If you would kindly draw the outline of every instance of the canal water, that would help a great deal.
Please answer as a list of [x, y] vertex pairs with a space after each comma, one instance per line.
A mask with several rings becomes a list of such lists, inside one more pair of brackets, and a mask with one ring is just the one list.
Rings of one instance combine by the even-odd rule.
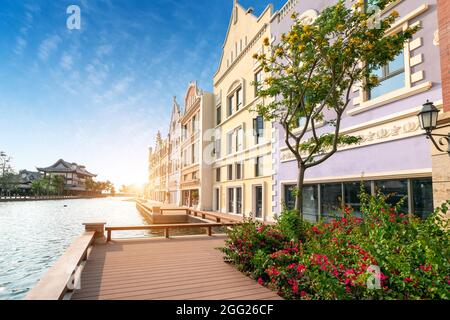
[[[135, 202], [122, 198], [105, 198], [103, 199], [24, 202], [10, 202], [0, 203], [0, 300], [14, 300], [24, 298], [26, 294], [38, 281], [41, 277], [66, 250], [74, 238], [80, 235], [84, 229], [81, 223], [96, 220], [106, 221], [110, 226], [136, 226], [149, 224], [136, 209]], [[115, 238], [152, 237], [156, 235], [144, 231], [132, 231], [113, 234]]]

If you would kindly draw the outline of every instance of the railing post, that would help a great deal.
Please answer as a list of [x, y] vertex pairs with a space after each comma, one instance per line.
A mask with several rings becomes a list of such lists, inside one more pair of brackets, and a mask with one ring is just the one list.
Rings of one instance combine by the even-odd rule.
[[95, 233], [94, 238], [96, 243], [105, 243], [105, 228], [106, 222], [89, 222], [87, 223], [83, 223], [86, 232], [90, 232], [94, 231]]
[[165, 228], [164, 234], [166, 239], [169, 239], [170, 237], [169, 228]]
[[208, 236], [210, 236], [211, 238], [212, 234], [212, 228], [210, 225], [208, 228]]
[[109, 230], [107, 232], [107, 242], [111, 242], [112, 238], [112, 232], [113, 231]]
[[152, 209], [152, 213], [155, 215], [162, 215], [162, 212], [161, 207], [153, 207]]
[[202, 215], [202, 219], [206, 219], [206, 215], [203, 213]]

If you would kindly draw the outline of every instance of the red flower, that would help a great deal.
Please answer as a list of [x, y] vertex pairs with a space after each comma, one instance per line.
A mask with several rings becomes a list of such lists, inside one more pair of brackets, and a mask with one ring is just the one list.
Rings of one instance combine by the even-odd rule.
[[409, 221], [408, 220], [404, 220], [403, 223], [404, 225], [408, 225], [409, 223]]
[[258, 284], [262, 286], [264, 285], [264, 282], [262, 278], [259, 278], [258, 280]]
[[299, 264], [301, 265], [298, 265], [297, 270], [299, 273], [303, 273], [306, 269], [306, 268], [303, 264]]
[[317, 234], [321, 234], [321, 233], [318, 227], [316, 226], [315, 225], [312, 229], [313, 232]]
[[425, 272], [428, 272], [432, 270], [432, 266], [421, 265], [419, 268], [421, 270]]
[[300, 293], [301, 297], [304, 297], [308, 294], [304, 291], [300, 291], [302, 292]]
[[409, 277], [408, 277], [404, 279], [404, 282], [409, 283], [413, 282], [413, 279]]

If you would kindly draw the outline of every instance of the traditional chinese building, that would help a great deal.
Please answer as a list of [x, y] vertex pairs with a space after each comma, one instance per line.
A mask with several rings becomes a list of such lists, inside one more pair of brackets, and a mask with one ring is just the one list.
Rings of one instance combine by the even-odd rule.
[[96, 177], [96, 175], [91, 173], [87, 170], [85, 166], [74, 163], [70, 163], [60, 159], [56, 163], [49, 167], [45, 168], [37, 168], [38, 171], [42, 173], [44, 178], [48, 177], [52, 177], [59, 176], [64, 178], [65, 184], [64, 191], [69, 194], [74, 195], [82, 194], [88, 191], [85, 184], [87, 179]]
[[238, 1], [234, 1], [228, 29], [222, 49], [222, 56], [216, 74], [214, 75], [215, 113], [214, 121], [216, 142], [215, 155], [213, 166], [213, 209], [218, 212], [239, 215], [253, 216], [262, 220], [272, 220], [271, 184], [272, 170], [271, 142], [272, 136], [272, 128], [270, 122], [266, 122], [254, 110], [257, 104], [262, 102], [257, 95], [258, 87], [252, 84], [256, 81], [260, 82], [266, 77], [261, 67], [253, 57], [255, 53], [264, 53], [263, 43], [265, 38], [271, 39], [271, 18], [273, 14], [273, 6], [269, 4], [260, 16], [255, 15], [252, 8], [247, 9], [241, 6]]
[[[419, 32], [404, 46], [404, 50], [390, 63], [377, 71], [381, 85], [369, 91], [363, 85], [355, 86], [353, 90], [353, 102], [347, 110], [342, 122], [343, 133], [362, 137], [362, 144], [339, 150], [331, 159], [319, 166], [307, 171], [303, 210], [309, 220], [316, 221], [319, 217], [331, 214], [345, 204], [350, 205], [358, 211], [360, 182], [364, 180], [367, 191], [374, 193], [379, 189], [386, 194], [395, 194], [391, 201], [397, 201], [406, 196], [403, 210], [423, 217], [433, 211], [433, 174], [435, 180], [449, 181], [449, 158], [441, 153], [432, 155], [430, 151], [430, 144], [420, 127], [417, 115], [427, 99], [442, 110], [443, 102], [439, 44], [435, 36], [439, 27], [436, 0], [399, 0], [388, 6], [382, 14], [388, 14], [395, 9], [400, 15], [389, 31], [390, 34], [398, 32], [409, 26], [422, 26]], [[274, 162], [277, 169], [273, 179], [273, 212], [280, 213], [284, 204], [290, 207], [294, 206], [295, 198], [292, 191], [297, 179], [297, 164], [292, 154], [284, 144], [284, 133], [282, 128], [275, 125], [278, 139], [273, 145], [274, 151]], [[291, 0], [273, 17], [272, 26], [274, 40], [279, 41], [282, 34], [288, 32], [292, 23], [290, 16], [295, 12], [307, 21], [312, 22], [326, 6], [334, 5], [336, 1]], [[442, 188], [448, 190], [439, 196], [440, 202], [445, 198], [449, 198], [449, 183], [441, 183]], [[448, 43], [442, 54], [447, 68], [445, 76], [448, 81]], [[324, 125], [320, 130], [320, 134], [330, 132], [330, 126]], [[441, 168], [446, 174], [436, 173], [436, 168]], [[448, 1], [442, 1], [444, 10], [448, 5]], [[446, 33], [448, 42], [448, 9], [447, 20]], [[356, 1], [348, 1], [349, 6]]]

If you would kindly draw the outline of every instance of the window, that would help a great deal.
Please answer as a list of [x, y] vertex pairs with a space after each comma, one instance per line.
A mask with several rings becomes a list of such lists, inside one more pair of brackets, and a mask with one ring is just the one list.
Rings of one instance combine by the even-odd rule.
[[412, 180], [412, 184], [413, 194], [412, 196], [413, 200], [413, 208], [414, 214], [424, 219], [425, 219], [434, 211], [433, 194], [433, 186], [431, 177], [426, 179], [420, 179]]
[[390, 205], [394, 206], [398, 204], [401, 200], [405, 200], [400, 208], [403, 213], [409, 213], [408, 198], [408, 180], [391, 180], [389, 181], [377, 181], [376, 186], [377, 190], [381, 192], [388, 197], [387, 201]]
[[[351, 182], [349, 183], [344, 183], [344, 204], [347, 206], [351, 207], [354, 211], [355, 215], [360, 216], [361, 216], [361, 203], [360, 199], [361, 187], [361, 182]], [[371, 194], [371, 183], [369, 182], [365, 182], [364, 185], [364, 189], [367, 194]]]
[[240, 187], [236, 188], [236, 214], [242, 214], [242, 195], [243, 197], [242, 189], [243, 188]]
[[195, 115], [192, 120], [192, 132], [193, 134], [196, 133], [197, 129], [197, 116]]
[[198, 152], [199, 150], [198, 145], [199, 147], [198, 143], [196, 143], [192, 145], [192, 163], [190, 164], [194, 164], [198, 163], [199, 159], [199, 152]]
[[233, 132], [231, 132], [227, 134], [227, 155], [230, 155], [233, 151], [233, 147], [232, 149], [233, 145], [232, 146], [233, 142]]
[[258, 117], [254, 119], [254, 128], [255, 140], [256, 144], [260, 144], [263, 143], [264, 139], [264, 120], [262, 116], [258, 116]]
[[235, 94], [236, 98], [236, 110], [238, 111], [242, 106], [242, 88], [239, 88], [236, 92]]
[[286, 207], [287, 209], [292, 210], [295, 208], [296, 198], [295, 194], [296, 186], [297, 185], [286, 185], [284, 188], [284, 203], [283, 203]]
[[217, 168], [216, 171], [216, 182], [220, 182], [221, 180], [221, 168]]
[[365, 0], [365, 8], [364, 8], [366, 13], [370, 13], [377, 10], [378, 9], [378, 5], [377, 7], [376, 2], [378, 1], [374, 0]]
[[258, 218], [262, 218], [263, 216], [263, 190], [262, 186], [256, 186], [254, 190], [254, 199], [255, 213], [255, 217]]
[[227, 176], [229, 181], [232, 181], [233, 179], [233, 165], [228, 165], [227, 168]]
[[306, 220], [310, 222], [316, 222], [317, 220], [317, 216], [319, 208], [318, 193], [318, 186], [316, 185], [312, 185], [308, 186], [303, 187], [303, 212], [305, 219]]
[[404, 52], [402, 51], [395, 59], [386, 65], [374, 71], [373, 75], [379, 79], [380, 84], [376, 87], [371, 89], [369, 93], [369, 99], [374, 99], [395, 90], [403, 88], [405, 85], [405, 73]]
[[235, 151], [238, 152], [243, 151], [244, 147], [243, 141], [244, 139], [243, 130], [242, 128], [238, 128], [236, 131], [236, 147]]
[[217, 138], [215, 142], [215, 154], [217, 159], [219, 159], [221, 156], [221, 139], [219, 138]]
[[254, 83], [255, 89], [255, 97], [257, 97], [259, 92], [262, 88], [262, 70], [261, 70], [256, 73], [255, 74], [255, 80], [254, 78], [255, 85]]
[[306, 124], [306, 118], [304, 117], [300, 117], [298, 120], [298, 128], [303, 128]]
[[220, 125], [221, 123], [221, 118], [222, 114], [221, 116], [222, 111], [221, 110], [221, 106], [219, 105], [216, 109], [216, 125]]
[[220, 189], [216, 188], [215, 191], [215, 209], [216, 211], [220, 211]]
[[237, 180], [241, 180], [243, 178], [243, 174], [242, 170], [243, 166], [242, 163], [236, 163], [236, 178]]
[[228, 104], [227, 115], [228, 117], [232, 115], [234, 110], [234, 96], [230, 96], [228, 99]]
[[259, 177], [263, 175], [263, 157], [261, 156], [256, 158], [255, 171], [255, 177]]
[[334, 218], [338, 216], [342, 207], [343, 201], [342, 188], [342, 184], [340, 183], [338, 184], [325, 184], [321, 185], [321, 211], [322, 215], [325, 219], [330, 218]]
[[229, 188], [228, 191], [228, 208], [227, 208], [229, 213], [234, 213], [234, 190], [233, 188]]

